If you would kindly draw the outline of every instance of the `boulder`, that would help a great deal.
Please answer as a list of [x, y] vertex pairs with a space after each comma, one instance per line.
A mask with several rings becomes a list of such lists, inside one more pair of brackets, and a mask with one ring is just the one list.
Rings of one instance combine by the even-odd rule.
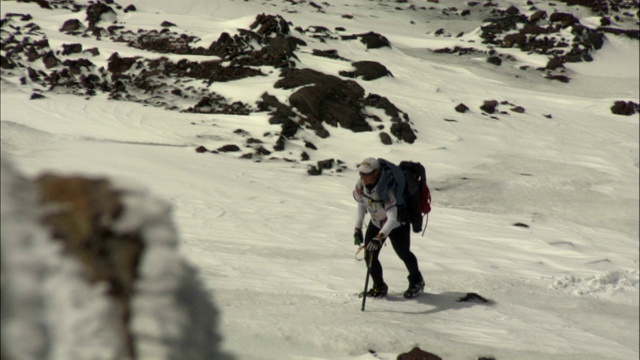
[[442, 358], [436, 355], [429, 352], [423, 350], [418, 347], [415, 347], [409, 352], [398, 355], [397, 360], [442, 360]]
[[354, 71], [340, 71], [339, 75], [351, 78], [356, 78], [360, 77], [364, 80], [368, 81], [378, 79], [382, 77], [389, 76], [393, 76], [389, 70], [383, 65], [377, 62], [373, 61], [360, 61], [352, 63], [352, 65], [356, 70]]

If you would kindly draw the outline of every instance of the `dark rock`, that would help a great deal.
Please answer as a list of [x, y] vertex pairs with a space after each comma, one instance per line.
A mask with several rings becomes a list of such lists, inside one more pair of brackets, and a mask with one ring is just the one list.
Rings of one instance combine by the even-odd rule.
[[418, 138], [413, 131], [408, 123], [404, 122], [397, 122], [392, 124], [390, 131], [395, 136], [399, 139], [411, 144]]
[[403, 353], [397, 356], [397, 360], [442, 360], [442, 358], [436, 355], [420, 349], [419, 347], [416, 347], [407, 353]]
[[381, 142], [385, 145], [392, 145], [393, 143], [391, 136], [388, 133], [384, 132], [380, 132], [380, 134], [379, 134]]
[[550, 70], [554, 70], [560, 68], [564, 68], [564, 63], [565, 59], [558, 57], [552, 57], [548, 62], [545, 68], [546, 69]]
[[237, 145], [233, 144], [227, 144], [229, 145], [225, 145], [217, 149], [217, 151], [222, 152], [237, 152], [241, 150]]
[[577, 23], [579, 23], [579, 19], [577, 19], [574, 15], [567, 13], [558, 12], [551, 14], [549, 18], [549, 21], [553, 23], [555, 22], [559, 22], [560, 23], [562, 28], [566, 28]]
[[61, 32], [69, 32], [81, 30], [85, 26], [77, 19], [71, 19], [66, 21], [65, 21], [63, 25], [60, 29]]
[[256, 150], [256, 152], [257, 154], [265, 156], [266, 155], [270, 155], [271, 153], [272, 152], [268, 150], [262, 146], [259, 146]]
[[32, 93], [30, 97], [31, 100], [46, 98], [45, 96], [39, 93]]
[[60, 64], [60, 60], [54, 55], [53, 51], [50, 51], [44, 55], [43, 58], [43, 62], [45, 66], [46, 69], [50, 69]]
[[108, 60], [108, 70], [112, 73], [123, 73], [129, 70], [137, 60], [133, 57], [121, 58], [117, 52], [112, 54]]
[[285, 118], [282, 124], [282, 128], [281, 135], [289, 139], [293, 138], [297, 132], [300, 127], [300, 125], [294, 121], [288, 118]]
[[521, 106], [517, 106], [513, 108], [511, 108], [511, 111], [518, 113], [524, 113], [525, 111], [525, 109]]
[[198, 153], [204, 153], [210, 151], [207, 148], [201, 145], [202, 146], [199, 146], [194, 150]]
[[62, 44], [63, 48], [62, 55], [68, 55], [77, 53], [81, 53], [83, 48], [82, 44], [76, 43], [72, 44]]
[[612, 113], [618, 115], [622, 115], [629, 116], [634, 114], [639, 111], [639, 104], [631, 101], [626, 102], [624, 101], [616, 101], [611, 108]]
[[87, 20], [89, 24], [89, 28], [93, 28], [97, 23], [101, 21], [101, 17], [105, 14], [109, 14], [116, 15], [115, 11], [108, 5], [104, 3], [99, 2], [94, 4], [89, 5], [86, 10]]
[[124, 11], [125, 13], [129, 12], [132, 12], [137, 11], [137, 7], [136, 9], [135, 5], [131, 4], [129, 5], [125, 8], [124, 7]]
[[95, 65], [87, 59], [79, 59], [77, 60], [66, 60], [62, 63], [63, 65], [68, 67], [71, 74], [74, 75], [80, 75], [82, 72], [82, 68], [89, 69]]
[[[250, 29], [258, 29], [254, 32], [245, 30], [241, 31], [241, 35], [232, 36], [227, 33], [222, 33], [219, 38], [210, 45], [208, 51], [224, 60], [231, 60], [231, 65], [254, 66], [268, 65], [280, 68], [296, 67], [292, 60], [297, 58], [294, 52], [298, 45], [304, 45], [303, 41], [289, 35], [290, 31], [288, 24], [282, 17], [262, 14], [257, 16]], [[257, 43], [262, 47], [257, 49], [250, 43]]]
[[373, 61], [358, 61], [351, 64], [357, 69], [354, 71], [341, 71], [338, 73], [342, 76], [353, 78], [362, 77], [362, 79], [368, 81], [377, 79], [386, 76], [393, 76], [389, 70], [383, 65], [377, 62]]
[[316, 56], [334, 59], [343, 59], [343, 58], [339, 56], [337, 50], [334, 49], [324, 50], [313, 49], [313, 50], [312, 54]]
[[491, 114], [495, 113], [496, 109], [496, 108], [498, 105], [498, 101], [494, 100], [485, 100], [483, 105], [479, 108], [489, 114]]
[[375, 49], [385, 47], [391, 47], [391, 45], [387, 38], [377, 33], [373, 32], [368, 32], [370, 33], [355, 35], [359, 37], [361, 42], [366, 45], [367, 49]]
[[563, 75], [561, 75], [547, 74], [545, 77], [546, 79], [555, 80], [565, 83], [569, 83], [570, 81], [570, 80], [567, 76]]
[[310, 165], [307, 170], [307, 174], [313, 176], [318, 176], [322, 174], [322, 170], [316, 167], [317, 166]]
[[274, 151], [281, 151], [285, 150], [286, 143], [286, 139], [284, 136], [280, 135], [277, 140], [274, 146], [273, 147]]
[[529, 24], [536, 24], [547, 17], [547, 12], [543, 10], [539, 10], [537, 11], [529, 17]]
[[455, 107], [455, 110], [460, 113], [464, 113], [468, 111], [469, 109], [465, 104], [461, 103]]
[[520, 13], [520, 10], [516, 7], [512, 5], [504, 11], [509, 15], [516, 15]]
[[259, 28], [256, 32], [258, 34], [267, 37], [273, 35], [286, 35], [290, 33], [290, 29], [288, 25], [286, 20], [280, 16], [268, 15], [263, 14], [259, 14], [254, 22], [250, 25], [250, 29], [255, 30], [253, 29]]
[[333, 159], [328, 159], [324, 160], [318, 161], [317, 165], [319, 169], [330, 169], [334, 166], [335, 162], [335, 160]]
[[640, 39], [640, 30], [634, 29], [622, 29], [607, 27], [601, 27], [597, 30], [607, 33], [609, 33], [617, 35], [623, 35], [631, 39], [637, 40]]
[[0, 68], [10, 70], [10, 69], [14, 69], [17, 66], [15, 62], [10, 58], [8, 58], [2, 55], [0, 55]]
[[307, 119], [312, 129], [319, 130], [322, 123], [327, 123], [333, 126], [340, 126], [351, 130], [355, 132], [371, 130], [363, 115], [359, 104], [364, 94], [364, 89], [354, 81], [341, 79], [331, 75], [327, 75], [311, 69], [287, 69], [283, 74], [283, 78], [276, 83], [273, 87], [288, 89], [304, 86], [289, 97], [290, 104], [303, 114]]
[[168, 21], [163, 21], [160, 26], [163, 27], [174, 27], [177, 25], [173, 23]]
[[317, 150], [317, 147], [312, 143], [308, 141], [305, 141], [305, 148], [308, 148], [313, 150]]
[[370, 94], [366, 97], [364, 105], [371, 106], [385, 111], [385, 114], [391, 117], [393, 121], [398, 122], [403, 120], [403, 119], [408, 121], [408, 116], [399, 109], [390, 101], [385, 97], [375, 94]]
[[506, 35], [503, 39], [502, 41], [503, 41], [502, 47], [509, 48], [510, 48], [516, 45], [521, 48], [527, 41], [527, 36], [522, 32], [517, 32], [519, 33], [514, 33]]
[[496, 56], [490, 56], [487, 60], [487, 62], [493, 64], [497, 66], [499, 66], [502, 64], [502, 60], [500, 57]]

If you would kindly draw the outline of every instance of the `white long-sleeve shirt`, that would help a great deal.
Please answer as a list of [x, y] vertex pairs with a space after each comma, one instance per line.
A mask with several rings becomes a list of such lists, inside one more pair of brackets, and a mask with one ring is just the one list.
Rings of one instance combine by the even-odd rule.
[[370, 215], [372, 223], [379, 228], [381, 233], [383, 233], [385, 237], [389, 235], [391, 231], [401, 225], [397, 219], [397, 210], [395, 192], [395, 188], [389, 191], [388, 201], [383, 204], [374, 186], [371, 191], [363, 184], [361, 179], [359, 179], [353, 192], [354, 199], [358, 202], [358, 207], [355, 228], [362, 229], [363, 224], [366, 213]]

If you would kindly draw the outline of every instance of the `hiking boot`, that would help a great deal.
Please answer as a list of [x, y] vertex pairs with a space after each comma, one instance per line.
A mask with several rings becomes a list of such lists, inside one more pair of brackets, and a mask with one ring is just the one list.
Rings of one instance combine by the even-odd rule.
[[388, 286], [384, 283], [380, 285], [374, 285], [367, 293], [367, 297], [376, 298], [380, 298], [386, 296], [388, 292]]
[[423, 292], [425, 285], [424, 279], [419, 281], [414, 283], [410, 283], [409, 287], [404, 293], [404, 298], [411, 299], [409, 298], [414, 298], [418, 296], [420, 292]]

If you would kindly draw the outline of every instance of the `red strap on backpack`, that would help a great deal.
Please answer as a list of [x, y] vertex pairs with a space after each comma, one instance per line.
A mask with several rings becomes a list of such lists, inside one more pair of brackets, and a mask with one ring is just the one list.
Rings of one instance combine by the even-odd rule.
[[425, 184], [421, 192], [420, 207], [421, 213], [424, 214], [428, 214], [431, 210], [431, 196], [430, 191], [427, 185]]

